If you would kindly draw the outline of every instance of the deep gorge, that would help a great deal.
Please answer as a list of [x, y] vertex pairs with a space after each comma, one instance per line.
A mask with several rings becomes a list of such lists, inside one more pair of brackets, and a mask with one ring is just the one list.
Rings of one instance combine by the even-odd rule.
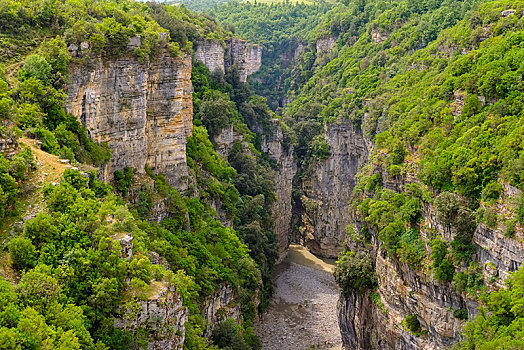
[[8, 2], [0, 7], [1, 60], [0, 79], [0, 239], [3, 248], [0, 269], [0, 343], [7, 348], [135, 349], [455, 349], [520, 348], [523, 344], [521, 309], [524, 217], [522, 119], [522, 49], [522, 1], [474, 1], [398, 2], [368, 1], [256, 4], [232, 2], [211, 9], [206, 2], [190, 2], [209, 14], [194, 13], [181, 6], [129, 1], [87, 1], [81, 6], [72, 1]]

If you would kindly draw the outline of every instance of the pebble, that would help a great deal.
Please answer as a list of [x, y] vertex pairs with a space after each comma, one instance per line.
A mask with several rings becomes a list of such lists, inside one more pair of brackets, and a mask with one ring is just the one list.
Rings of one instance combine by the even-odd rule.
[[308, 349], [331, 350], [338, 350], [342, 349], [341, 337], [338, 322], [336, 307], [339, 295], [337, 286], [332, 275], [327, 272], [318, 270], [291, 262], [287, 262], [281, 273], [275, 279], [275, 294], [270, 303], [269, 307], [255, 323], [255, 331], [262, 341], [262, 350], [304, 350]]

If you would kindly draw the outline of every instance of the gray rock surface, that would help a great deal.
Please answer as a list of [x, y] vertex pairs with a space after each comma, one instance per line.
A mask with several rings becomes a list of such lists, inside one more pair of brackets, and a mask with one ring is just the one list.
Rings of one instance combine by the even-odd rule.
[[221, 322], [229, 318], [233, 319], [236, 323], [240, 324], [242, 320], [240, 306], [235, 303], [235, 294], [231, 286], [223, 284], [205, 301], [203, 309], [203, 316], [206, 321], [207, 327], [203, 335], [207, 337], [211, 336], [213, 329]]
[[107, 61], [96, 58], [92, 66], [72, 65], [70, 69], [70, 82], [67, 88], [68, 97], [67, 110], [78, 117], [80, 121], [86, 123], [89, 135], [97, 143], [107, 142], [112, 152], [111, 159], [104, 169], [104, 177], [109, 180], [114, 171], [129, 167], [143, 174], [146, 163], [156, 172], [165, 174], [167, 181], [182, 190], [186, 187], [184, 178], [187, 176], [186, 151], [186, 140], [192, 131], [192, 103], [191, 58], [188, 54], [183, 58], [173, 58], [165, 48], [157, 57], [147, 64], [140, 63], [137, 58], [130, 56]]
[[147, 300], [141, 301], [137, 301], [136, 304], [124, 304], [122, 308], [122, 317], [114, 319], [114, 327], [127, 330], [133, 333], [140, 328], [144, 328], [150, 332], [150, 334], [147, 350], [169, 350], [182, 349], [185, 338], [185, 323], [188, 319], [188, 309], [182, 305], [182, 297], [174, 288], [163, 282], [154, 282], [155, 291]]
[[289, 234], [292, 216], [292, 196], [293, 180], [297, 170], [297, 165], [293, 157], [293, 147], [291, 144], [286, 147], [284, 139], [284, 135], [280, 124], [280, 120], [275, 118], [270, 120], [270, 127], [271, 133], [264, 138], [262, 148], [270, 157], [276, 161], [278, 168], [275, 172], [274, 181], [275, 179], [275, 192], [277, 199], [273, 206], [273, 212], [274, 232], [277, 238], [278, 254], [279, 263], [285, 257], [287, 249], [289, 245]]
[[346, 236], [346, 226], [351, 223], [349, 203], [351, 194], [356, 183], [355, 176], [361, 165], [368, 161], [368, 147], [360, 130], [347, 122], [338, 124], [332, 124], [326, 127], [325, 138], [330, 147], [331, 156], [326, 160], [320, 161], [312, 165], [304, 179], [302, 185], [303, 194], [302, 199], [302, 204], [304, 211], [301, 216], [301, 241], [314, 253], [326, 257], [336, 257], [344, 248], [344, 243]]
[[208, 39], [197, 42], [197, 47], [195, 51], [195, 59], [205, 64], [208, 69], [212, 72], [217, 70], [222, 72], [231, 67], [235, 66], [237, 67], [241, 82], [246, 82], [248, 76], [258, 71], [261, 65], [262, 51], [262, 47], [258, 45], [247, 43], [246, 41], [236, 38], [231, 38], [225, 41], [225, 48], [219, 40]]

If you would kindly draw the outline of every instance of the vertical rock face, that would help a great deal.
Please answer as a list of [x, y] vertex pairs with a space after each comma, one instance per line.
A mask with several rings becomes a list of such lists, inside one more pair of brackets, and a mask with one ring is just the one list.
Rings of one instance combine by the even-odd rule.
[[224, 60], [225, 50], [220, 41], [216, 40], [204, 40], [197, 43], [197, 47], [194, 54], [196, 60], [201, 62], [208, 68], [210, 72], [218, 71], [225, 72]]
[[[451, 283], [440, 282], [434, 279], [429, 269], [416, 270], [405, 263], [399, 262], [397, 258], [388, 257], [381, 248], [374, 232], [370, 230], [372, 237], [372, 243], [368, 249], [374, 258], [376, 275], [378, 279], [377, 292], [381, 302], [376, 303], [377, 296], [371, 297], [369, 293], [361, 294], [350, 292], [340, 297], [339, 304], [339, 321], [345, 349], [444, 349], [449, 347], [459, 339], [463, 322], [454, 316], [454, 311], [462, 310], [471, 318], [477, 314], [478, 302], [465, 294], [457, 292]], [[480, 223], [475, 231], [472, 242], [477, 246], [474, 258], [478, 263], [487, 287], [496, 288], [503, 287], [503, 282], [510, 272], [516, 271], [524, 262], [524, 247], [521, 242], [523, 232], [517, 232], [514, 238], [505, 237], [500, 228], [490, 228]], [[422, 214], [423, 225], [447, 241], [451, 241], [456, 233], [442, 225], [436, 218], [436, 210], [432, 204], [424, 207]], [[416, 316], [425, 335], [413, 336], [402, 323], [410, 315]], [[518, 195], [518, 190], [506, 186], [504, 196], [511, 197]], [[430, 241], [430, 231], [423, 228], [420, 233], [426, 241]], [[359, 244], [355, 242], [347, 242], [352, 251], [359, 251]], [[399, 191], [405, 183], [388, 187], [392, 190]]]
[[302, 184], [303, 194], [301, 199], [304, 212], [301, 216], [301, 241], [314, 253], [326, 257], [335, 257], [343, 250], [346, 233], [345, 228], [350, 222], [350, 210], [349, 206], [350, 196], [356, 183], [355, 176], [359, 168], [368, 158], [368, 147], [360, 130], [356, 128], [349, 122], [329, 125], [325, 131], [325, 138], [330, 147], [331, 156], [327, 159], [316, 163], [308, 169]]
[[250, 44], [243, 40], [236, 38], [227, 39], [225, 49], [219, 40], [210, 39], [197, 42], [197, 48], [195, 52], [195, 59], [204, 63], [211, 72], [218, 70], [222, 72], [229, 68], [236, 66], [238, 70], [241, 82], [246, 82], [248, 76], [258, 71], [261, 65], [262, 49], [259, 45]]
[[293, 145], [286, 146], [284, 136], [279, 119], [270, 119], [270, 126], [271, 133], [265, 138], [262, 146], [263, 150], [268, 153], [271, 158], [275, 160], [279, 167], [275, 172], [275, 192], [277, 199], [273, 206], [273, 213], [274, 231], [277, 239], [278, 251], [278, 261], [280, 261], [285, 257], [287, 249], [289, 245], [289, 234], [292, 216], [292, 188], [293, 179], [297, 171], [297, 166], [293, 156]]
[[186, 139], [192, 133], [192, 104], [191, 57], [186, 54], [184, 58], [173, 58], [167, 50], [163, 50], [149, 64], [140, 63], [135, 57], [123, 57], [108, 61], [96, 60], [92, 66], [73, 65], [70, 70], [70, 83], [67, 88], [68, 96], [67, 110], [78, 117], [80, 121], [86, 123], [89, 135], [96, 142], [107, 142], [112, 152], [111, 159], [105, 168], [105, 177], [109, 178], [114, 171], [129, 167], [143, 173], [146, 163], [156, 172], [165, 174], [167, 181], [181, 189], [185, 188], [184, 179], [187, 175], [186, 154]]
[[221, 322], [229, 318], [233, 319], [236, 323], [241, 324], [242, 319], [240, 306], [235, 304], [235, 295], [231, 286], [227, 285], [222, 285], [208, 298], [204, 304], [203, 311], [203, 316], [207, 323], [207, 327], [204, 333], [205, 338], [211, 336], [213, 329]]
[[154, 282], [159, 284], [157, 287], [157, 292], [150, 296], [148, 300], [138, 302], [137, 306], [131, 306], [124, 310], [123, 316], [114, 320], [115, 327], [127, 330], [133, 333], [140, 329], [144, 329], [150, 333], [147, 350], [169, 350], [182, 349], [185, 338], [185, 323], [188, 319], [188, 310], [182, 304], [182, 296], [172, 288], [160, 282]]
[[[453, 310], [465, 309], [471, 317], [476, 315], [477, 303], [456, 293], [451, 284], [441, 284], [421, 272], [415, 271], [405, 264], [389, 259], [384, 252], [379, 250], [375, 258], [376, 270], [379, 286], [378, 293], [383, 304], [381, 308], [372, 300], [369, 293], [361, 294], [357, 292], [351, 292], [346, 297], [342, 296], [339, 301], [339, 322], [344, 345], [346, 349], [436, 349], [443, 349], [449, 347], [458, 339], [461, 328], [462, 322], [453, 315]], [[422, 329], [427, 331], [427, 336], [415, 337], [400, 324], [408, 315], [416, 315], [421, 325]]]
[[317, 53], [323, 53], [331, 51], [335, 46], [336, 44], [336, 38], [330, 37], [325, 38], [317, 39], [316, 46]]

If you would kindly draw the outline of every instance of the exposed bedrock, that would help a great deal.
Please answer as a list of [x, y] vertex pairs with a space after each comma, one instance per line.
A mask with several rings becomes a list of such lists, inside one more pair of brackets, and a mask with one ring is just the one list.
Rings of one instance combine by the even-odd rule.
[[238, 70], [241, 82], [246, 82], [248, 76], [258, 71], [261, 67], [262, 47], [258, 45], [249, 43], [243, 40], [236, 38], [229, 38], [224, 43], [215, 39], [209, 39], [198, 41], [194, 55], [196, 60], [203, 62], [211, 72], [218, 71], [224, 73], [226, 69], [235, 66]]
[[67, 87], [68, 97], [67, 110], [76, 116], [86, 124], [90, 137], [98, 143], [107, 142], [112, 152], [111, 159], [104, 169], [105, 179], [110, 178], [114, 171], [129, 167], [143, 173], [146, 164], [150, 166], [155, 172], [165, 174], [167, 181], [180, 189], [185, 189], [187, 180], [186, 140], [192, 131], [192, 103], [191, 58], [187, 53], [183, 58], [171, 56], [166, 48], [149, 63], [141, 63], [134, 55], [111, 60], [95, 59], [92, 65], [73, 64], [70, 69], [70, 82]]
[[299, 220], [301, 242], [314, 253], [324, 257], [336, 257], [344, 248], [344, 243], [346, 235], [346, 226], [351, 222], [349, 205], [351, 194], [356, 183], [355, 176], [360, 166], [368, 160], [369, 148], [360, 129], [347, 122], [328, 125], [325, 129], [325, 138], [330, 147], [331, 154], [328, 159], [316, 162], [304, 170], [301, 201], [302, 209]]

